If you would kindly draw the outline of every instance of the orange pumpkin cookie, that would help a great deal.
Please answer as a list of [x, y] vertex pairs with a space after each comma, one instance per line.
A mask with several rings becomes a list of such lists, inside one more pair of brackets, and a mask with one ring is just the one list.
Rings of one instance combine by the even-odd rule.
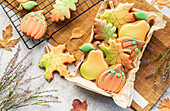
[[45, 18], [43, 14], [43, 10], [42, 10], [35, 12], [31, 12], [24, 16], [24, 17], [21, 22], [20, 27], [21, 31], [27, 35], [29, 37], [35, 40], [41, 39], [44, 35], [46, 32], [47, 28], [47, 24]]
[[126, 36], [125, 37], [121, 37], [115, 40], [119, 43], [123, 43], [122, 44], [123, 49], [130, 49], [130, 52], [126, 52], [130, 54], [130, 60], [133, 61], [138, 57], [141, 52], [142, 48], [145, 43], [145, 41], [139, 40], [137, 40], [133, 37], [134, 38]]
[[143, 40], [144, 42], [147, 32], [148, 34], [148, 32], [150, 28], [149, 24], [144, 20], [139, 20], [141, 21], [137, 21], [133, 23], [128, 23], [122, 26], [118, 32], [119, 32], [118, 35], [119, 33], [119, 37], [128, 36], [133, 37], [138, 40]]
[[99, 77], [97, 81], [97, 86], [102, 89], [108, 91], [116, 93], [120, 91], [123, 87], [125, 83], [126, 79], [124, 72], [121, 70], [123, 69], [121, 64], [116, 64], [118, 65], [110, 66], [112, 67], [108, 70], [102, 73]]
[[100, 14], [100, 19], [104, 20], [104, 19], [108, 22], [106, 23], [111, 23], [118, 28], [120, 28], [121, 25], [131, 22], [134, 22], [135, 20], [134, 16], [133, 18], [133, 13], [128, 12], [133, 8], [134, 3], [128, 4], [130, 3], [119, 3], [115, 8], [114, 6], [112, 2], [112, 1], [109, 2], [111, 9], [106, 9], [104, 13], [101, 15]]

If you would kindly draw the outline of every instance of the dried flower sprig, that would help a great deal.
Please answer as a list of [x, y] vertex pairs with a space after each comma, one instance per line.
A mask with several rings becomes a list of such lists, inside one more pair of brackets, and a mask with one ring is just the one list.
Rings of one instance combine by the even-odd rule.
[[167, 49], [161, 52], [156, 52], [152, 50], [154, 49], [149, 48], [147, 49], [154, 53], [155, 53], [159, 54], [151, 60], [143, 60], [142, 64], [143, 63], [147, 63], [158, 60], [159, 61], [159, 65], [158, 66], [153, 69], [155, 70], [153, 70], [149, 73], [145, 75], [145, 78], [148, 78], [154, 75], [154, 88], [156, 91], [156, 84], [157, 86], [156, 80], [158, 72], [161, 73], [162, 78], [161, 81], [162, 79], [161, 86], [163, 87], [166, 80], [168, 80], [170, 72], [169, 73], [170, 65], [170, 45]]
[[32, 50], [27, 53], [26, 56], [17, 63], [17, 60], [19, 55], [20, 49], [21, 51], [20, 46], [18, 46], [17, 51], [14, 55], [14, 56], [10, 61], [7, 66], [4, 73], [0, 79], [0, 111], [5, 110], [13, 109], [21, 107], [23, 107], [31, 105], [43, 105], [48, 106], [49, 104], [47, 103], [57, 103], [61, 101], [58, 101], [58, 97], [52, 94], [49, 93], [58, 91], [54, 89], [52, 90], [39, 91], [44, 85], [46, 83], [42, 83], [41, 85], [34, 89], [31, 88], [31, 86], [30, 84], [27, 88], [25, 85], [27, 85], [32, 81], [36, 79], [40, 78], [40, 76], [34, 77], [30, 77], [24, 80], [25, 73], [32, 64], [33, 63], [26, 64], [28, 65], [23, 65], [23, 63], [32, 51]]

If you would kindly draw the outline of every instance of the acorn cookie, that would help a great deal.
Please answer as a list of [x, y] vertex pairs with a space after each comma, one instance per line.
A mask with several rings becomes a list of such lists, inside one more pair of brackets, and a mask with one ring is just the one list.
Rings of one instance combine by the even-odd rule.
[[43, 14], [43, 10], [38, 10], [40, 11], [32, 12], [31, 12], [24, 16], [24, 17], [21, 22], [20, 26], [21, 32], [25, 33], [26, 35], [27, 36], [32, 39], [37, 40], [41, 39], [45, 34], [47, 30], [47, 24], [45, 18]]

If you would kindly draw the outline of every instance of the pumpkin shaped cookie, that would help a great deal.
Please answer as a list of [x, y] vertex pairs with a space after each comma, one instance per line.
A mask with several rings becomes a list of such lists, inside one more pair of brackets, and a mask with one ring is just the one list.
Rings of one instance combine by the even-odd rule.
[[133, 61], [137, 58], [138, 58], [138, 57], [141, 52], [142, 48], [145, 43], [145, 41], [140, 40], [136, 40], [133, 36], [133, 38], [128, 36], [124, 36], [124, 37], [117, 38], [116, 41], [117, 43], [121, 43], [124, 50], [125, 49], [130, 49], [129, 52], [126, 52], [130, 54], [130, 60]]
[[123, 69], [121, 64], [116, 64], [118, 65], [114, 65], [110, 67], [110, 69], [102, 73], [99, 77], [97, 81], [97, 86], [102, 89], [108, 91], [116, 93], [120, 91], [123, 87], [125, 83], [126, 79], [124, 72], [121, 70], [125, 70]]
[[25, 36], [27, 36], [32, 39], [37, 40], [41, 39], [45, 34], [47, 29], [47, 24], [45, 18], [43, 14], [43, 10], [42, 10], [35, 12], [31, 12], [24, 16], [24, 17], [21, 22], [20, 27], [21, 31], [27, 35]]

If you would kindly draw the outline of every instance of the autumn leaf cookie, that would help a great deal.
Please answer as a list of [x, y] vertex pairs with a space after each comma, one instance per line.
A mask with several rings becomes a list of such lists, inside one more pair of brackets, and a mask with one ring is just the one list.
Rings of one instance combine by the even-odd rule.
[[47, 24], [45, 18], [43, 14], [44, 13], [43, 10], [42, 10], [35, 12], [31, 12], [24, 16], [24, 17], [21, 22], [20, 26], [21, 32], [25, 33], [26, 35], [27, 36], [32, 39], [36, 40], [40, 39], [45, 35], [47, 28]]
[[107, 43], [108, 45], [108, 42], [111, 36], [111, 38], [117, 38], [117, 34], [115, 34], [116, 28], [114, 25], [113, 27], [111, 23], [107, 24], [107, 21], [106, 20], [96, 19], [95, 18], [94, 27], [94, 34], [95, 32], [94, 38], [98, 40], [104, 40], [106, 44]]
[[128, 12], [133, 8], [134, 3], [128, 4], [130, 3], [120, 3], [116, 6], [118, 7], [114, 7], [113, 3], [112, 2], [112, 1], [109, 2], [111, 9], [106, 9], [102, 15], [100, 15], [100, 19], [104, 20], [104, 19], [108, 22], [106, 23], [111, 23], [118, 28], [120, 28], [120, 26], [126, 23], [132, 22], [136, 21], [135, 20], [133, 16], [133, 13]]
[[44, 74], [46, 79], [50, 82], [53, 77], [53, 73], [54, 71], [58, 71], [60, 75], [61, 76], [65, 76], [69, 74], [69, 70], [68, 72], [67, 67], [65, 64], [66, 63], [71, 63], [75, 61], [75, 57], [74, 59], [73, 55], [70, 55], [69, 52], [65, 53], [66, 48], [66, 44], [62, 45], [58, 45], [57, 47], [53, 47], [51, 51], [50, 48], [47, 46], [45, 46], [45, 51], [46, 49], [47, 54], [43, 54], [42, 57], [39, 62], [39, 65], [41, 68], [45, 68], [46, 70]]
[[102, 73], [99, 77], [97, 81], [97, 86], [102, 89], [108, 91], [116, 93], [120, 91], [123, 87], [125, 83], [126, 79], [125, 74], [124, 72], [121, 64], [116, 64], [118, 65], [111, 66], [110, 69]]
[[35, 1], [25, 0], [16, 0], [19, 4], [19, 8], [16, 10], [22, 11], [23, 9], [30, 10], [34, 8], [36, 5], [37, 7], [37, 3]]
[[125, 53], [128, 52], [132, 51], [129, 49], [123, 49], [121, 43], [117, 43], [115, 39], [114, 40], [110, 39], [108, 43], [109, 43], [109, 47], [107, 46], [103, 43], [101, 45], [97, 46], [102, 50], [106, 57], [105, 59], [109, 65], [122, 64], [124, 66], [125, 66], [130, 69], [134, 68], [132, 64], [132, 61], [130, 59], [130, 54]]
[[76, 5], [75, 4], [79, 1], [77, 0], [56, 0], [54, 5], [53, 6], [54, 8], [51, 12], [51, 13], [50, 17], [52, 22], [58, 22], [60, 19], [60, 21], [64, 21], [66, 19], [64, 18], [70, 19], [71, 15], [70, 14], [70, 9], [72, 11], [76, 11]]

